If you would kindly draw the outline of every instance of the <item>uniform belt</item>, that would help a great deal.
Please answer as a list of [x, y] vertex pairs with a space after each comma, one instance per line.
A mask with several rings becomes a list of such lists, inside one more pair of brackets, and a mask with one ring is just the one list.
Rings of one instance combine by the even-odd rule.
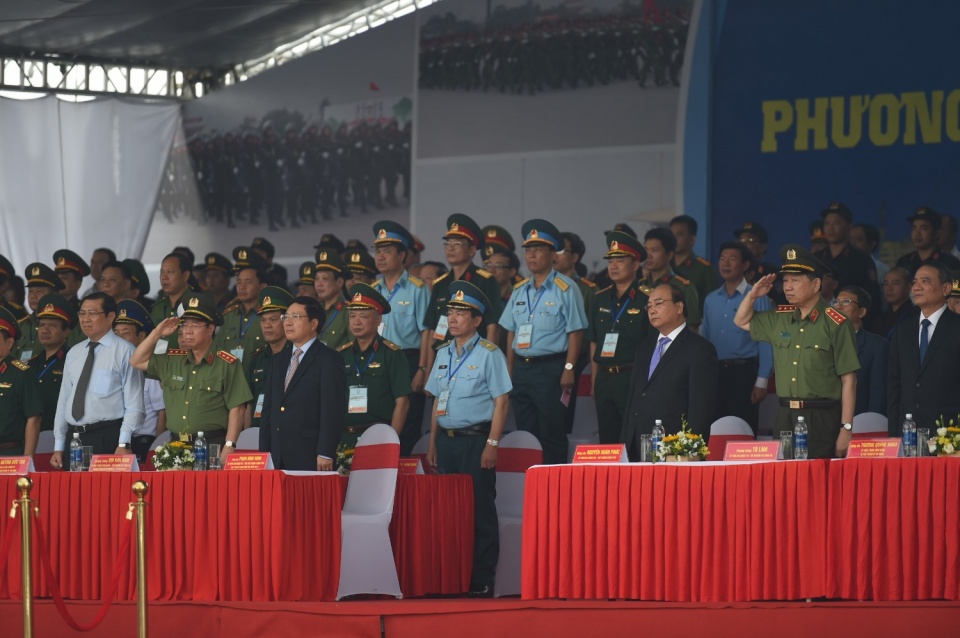
[[346, 426], [345, 431], [350, 434], [361, 434], [371, 427], [377, 423], [369, 423], [367, 424]]
[[[215, 442], [220, 439], [225, 441], [227, 432], [226, 430], [220, 429], [218, 430], [204, 431], [204, 437], [207, 442], [211, 442], [211, 438]], [[189, 434], [185, 433], [181, 434], [176, 433], [172, 433], [173, 440], [178, 440], [187, 443], [193, 443], [196, 436], [195, 434]]]
[[808, 399], [810, 400], [802, 399], [779, 398], [779, 406], [792, 409], [819, 408], [832, 408], [840, 404], [839, 400]]
[[488, 436], [491, 429], [491, 421], [481, 423], [461, 428], [450, 429], [441, 427], [441, 429], [445, 435], [452, 438], [459, 436]]
[[114, 419], [116, 420], [102, 421], [85, 425], [76, 425], [68, 424], [69, 429], [73, 432], [82, 434], [96, 431], [110, 427], [122, 425], [123, 419]]
[[617, 366], [599, 366], [600, 370], [608, 374], [617, 374], [630, 372], [635, 365], [631, 363]]
[[517, 361], [528, 364], [535, 363], [540, 363], [558, 360], [562, 359], [566, 359], [567, 354], [565, 351], [560, 353], [531, 357], [527, 357], [517, 354]]
[[26, 443], [23, 441], [12, 441], [10, 442], [0, 443], [0, 450], [4, 450], [13, 449], [24, 445]]
[[753, 357], [749, 358], [733, 359], [728, 359], [720, 360], [719, 364], [721, 368], [727, 368], [736, 366], [740, 366], [750, 364], [757, 361], [759, 357]]

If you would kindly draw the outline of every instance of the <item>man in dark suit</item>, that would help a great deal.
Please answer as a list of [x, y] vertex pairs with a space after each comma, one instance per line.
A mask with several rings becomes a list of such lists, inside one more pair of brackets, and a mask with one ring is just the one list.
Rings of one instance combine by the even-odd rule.
[[646, 340], [637, 348], [621, 438], [621, 442], [625, 443], [632, 459], [639, 459], [639, 435], [651, 433], [656, 419], [661, 420], [667, 433], [679, 431], [682, 417], [686, 418], [690, 431], [706, 437], [715, 416], [718, 381], [718, 362], [716, 349], [709, 341], [692, 331], [686, 324], [686, 310], [683, 290], [674, 283], [660, 284], [651, 292], [647, 306], [650, 325], [658, 331], [656, 338]]
[[912, 414], [918, 428], [936, 428], [934, 421], [942, 415], [946, 418], [956, 418], [960, 411], [960, 316], [947, 311], [946, 300], [951, 290], [952, 277], [946, 266], [937, 262], [928, 262], [918, 268], [914, 276], [912, 287], [914, 302], [919, 311], [896, 325], [891, 339], [888, 363], [888, 428], [891, 436], [899, 436], [906, 413]]
[[338, 443], [342, 432], [347, 411], [346, 399], [347, 395], [344, 365], [341, 355], [317, 340], [318, 333], [325, 320], [324, 309], [317, 300], [307, 297], [297, 297], [282, 317], [284, 331], [289, 344], [271, 359], [260, 427], [260, 451], [270, 451], [277, 469], [332, 471]]
[[864, 329], [864, 320], [871, 305], [871, 298], [865, 290], [857, 286], [850, 285], [842, 288], [832, 305], [851, 320], [856, 334], [856, 347], [860, 368], [857, 373], [855, 414], [870, 412], [885, 414], [886, 408], [886, 390], [889, 341]]

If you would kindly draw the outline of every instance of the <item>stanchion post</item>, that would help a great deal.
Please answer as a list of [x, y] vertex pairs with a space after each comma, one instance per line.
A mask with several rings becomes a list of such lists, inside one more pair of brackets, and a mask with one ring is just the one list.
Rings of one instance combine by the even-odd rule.
[[147, 624], [147, 592], [145, 510], [146, 504], [144, 499], [149, 490], [149, 485], [144, 481], [136, 481], [131, 488], [136, 496], [137, 524], [137, 579], [138, 601], [138, 638], [147, 638], [148, 633]]
[[33, 484], [31, 479], [27, 477], [19, 477], [16, 484], [17, 488], [20, 493], [19, 506], [21, 519], [22, 539], [21, 549], [22, 557], [22, 595], [23, 617], [23, 632], [24, 638], [32, 638], [33, 634], [32, 597], [32, 570], [31, 515], [32, 511], [30, 495]]

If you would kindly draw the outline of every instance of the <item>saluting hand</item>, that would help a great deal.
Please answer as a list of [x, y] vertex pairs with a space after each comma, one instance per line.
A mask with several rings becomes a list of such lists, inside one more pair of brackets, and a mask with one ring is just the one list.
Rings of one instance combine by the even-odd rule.
[[177, 317], [168, 317], [162, 321], [157, 325], [157, 329], [161, 337], [166, 337], [171, 335], [179, 329], [179, 325], [180, 319]]
[[776, 272], [763, 277], [755, 283], [749, 294], [754, 298], [759, 298], [768, 295], [772, 289], [777, 277]]

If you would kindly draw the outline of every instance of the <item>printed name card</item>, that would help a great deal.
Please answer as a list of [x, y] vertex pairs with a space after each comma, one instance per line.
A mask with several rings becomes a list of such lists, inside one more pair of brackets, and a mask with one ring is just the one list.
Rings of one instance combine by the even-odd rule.
[[726, 445], [724, 456], [724, 461], [772, 460], [777, 460], [779, 451], [780, 441], [766, 441], [762, 442], [754, 441], [729, 441]]
[[238, 453], [229, 454], [224, 465], [224, 470], [273, 470], [274, 466], [269, 452], [236, 452]]
[[411, 475], [424, 474], [423, 464], [420, 458], [416, 457], [401, 457], [399, 461], [399, 473], [402, 475]]
[[130, 472], [139, 471], [139, 467], [137, 457], [133, 454], [119, 454], [115, 455], [104, 454], [100, 455], [92, 455], [89, 470], [91, 472]]
[[576, 464], [581, 463], [610, 463], [612, 464], [628, 462], [626, 448], [624, 444], [612, 444], [610, 445], [578, 445], [575, 452], [572, 463]]
[[877, 439], [855, 439], [851, 441], [846, 458], [898, 458], [899, 452], [901, 442], [899, 438], [879, 438]]
[[25, 475], [35, 470], [32, 457], [26, 456], [18, 456], [14, 457], [0, 457], [0, 474], [13, 475]]

